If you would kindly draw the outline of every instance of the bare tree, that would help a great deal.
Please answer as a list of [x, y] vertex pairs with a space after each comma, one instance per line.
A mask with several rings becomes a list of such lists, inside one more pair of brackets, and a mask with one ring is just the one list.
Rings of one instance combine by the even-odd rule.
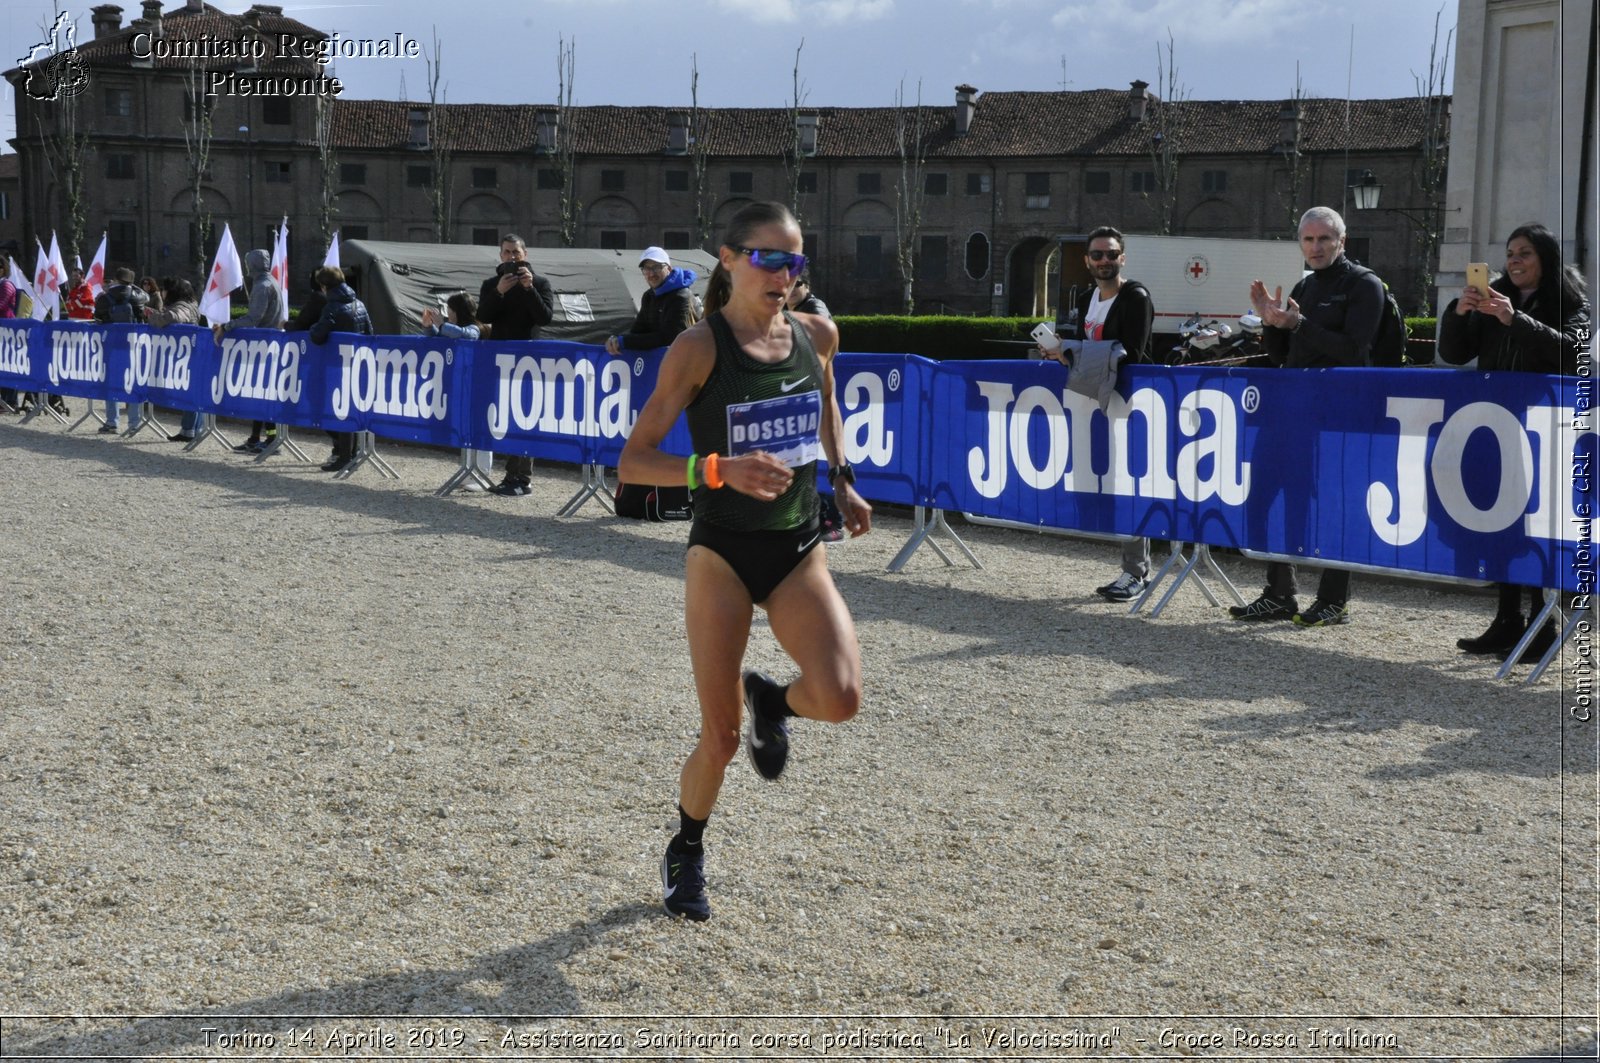
[[326, 245], [331, 239], [339, 211], [335, 200], [338, 171], [338, 163], [333, 142], [332, 117], [334, 102], [332, 97], [319, 94], [316, 98], [316, 132], [320, 179], [320, 195], [318, 215], [318, 227], [322, 243]]
[[1296, 78], [1293, 94], [1280, 111], [1280, 140], [1278, 149], [1283, 157], [1285, 165], [1284, 187], [1278, 190], [1279, 199], [1287, 212], [1288, 229], [1296, 229], [1303, 209], [1302, 202], [1309, 180], [1309, 163], [1302, 151], [1304, 114], [1306, 96], [1296, 62]]
[[431, 204], [436, 240], [441, 243], [449, 242], [453, 194], [452, 155], [452, 131], [449, 127], [449, 117], [444, 102], [448, 90], [441, 90], [442, 48], [435, 26], [432, 38], [432, 49], [424, 53], [429, 96], [428, 119], [428, 145], [431, 157], [433, 178], [431, 190]]
[[[45, 122], [43, 114], [46, 109], [35, 104], [32, 108], [46, 163], [54, 186], [59, 192], [66, 242], [64, 254], [68, 259], [81, 254], [87, 211], [86, 177], [90, 142], [84, 127], [79, 95], [86, 81], [69, 44], [77, 31], [56, 2], [50, 22], [39, 24], [45, 40], [53, 42], [58, 50], [54, 55], [39, 59], [39, 66], [50, 66], [41, 76], [51, 79], [58, 91], [52, 98], [51, 122]], [[69, 34], [68, 50], [62, 52], [59, 34]]]
[[1444, 193], [1448, 167], [1450, 101], [1446, 93], [1449, 85], [1447, 75], [1454, 29], [1447, 31], [1442, 50], [1439, 38], [1440, 8], [1436, 15], [1426, 75], [1413, 74], [1418, 96], [1423, 106], [1423, 121], [1421, 155], [1416, 171], [1416, 187], [1424, 207], [1424, 224], [1419, 226], [1418, 257], [1420, 264], [1411, 298], [1412, 307], [1426, 313], [1431, 306], [1438, 250], [1442, 237]]
[[793, 72], [793, 94], [789, 113], [791, 142], [787, 162], [787, 171], [789, 190], [789, 207], [797, 222], [801, 225], [800, 194], [800, 179], [806, 154], [802, 141], [800, 117], [802, 106], [808, 94], [800, 74], [800, 59], [804, 44], [803, 37], [796, 51]]
[[182, 126], [186, 153], [186, 177], [190, 193], [191, 217], [195, 235], [196, 277], [203, 279], [207, 276], [209, 267], [207, 250], [213, 229], [211, 214], [205, 203], [204, 184], [210, 165], [210, 155], [213, 132], [210, 98], [204, 92], [204, 75], [199, 59], [189, 61], [184, 73], [185, 119]]
[[1147, 123], [1151, 129], [1150, 154], [1155, 177], [1155, 190], [1143, 192], [1144, 198], [1154, 206], [1159, 234], [1169, 235], [1173, 232], [1176, 209], [1180, 155], [1182, 148], [1180, 105], [1187, 99], [1187, 89], [1178, 83], [1173, 39], [1169, 29], [1166, 59], [1163, 63], [1161, 47], [1157, 45], [1158, 75], [1156, 84], [1163, 92], [1153, 100], [1147, 114]]
[[703, 247], [710, 238], [713, 222], [707, 175], [709, 157], [708, 114], [699, 108], [697, 55], [691, 55], [691, 108], [686, 132], [691, 166], [691, 178], [695, 217], [695, 244]]
[[558, 41], [558, 84], [555, 155], [561, 183], [558, 209], [561, 240], [564, 246], [573, 247], [577, 244], [578, 222], [583, 204], [577, 199], [575, 187], [575, 114], [572, 103], [575, 75], [575, 39], [569, 42], [564, 36]]
[[913, 109], [905, 106], [902, 80], [897, 88], [895, 101], [897, 113], [896, 142], [901, 164], [896, 189], [895, 217], [897, 262], [902, 283], [903, 312], [908, 315], [915, 312], [915, 264], [925, 194], [924, 173], [927, 150], [921, 100], [921, 82], [918, 83], [916, 104]]

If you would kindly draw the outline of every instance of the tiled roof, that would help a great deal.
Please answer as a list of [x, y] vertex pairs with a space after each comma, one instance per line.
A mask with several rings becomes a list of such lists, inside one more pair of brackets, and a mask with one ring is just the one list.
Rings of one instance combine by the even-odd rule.
[[[980, 95], [968, 134], [956, 135], [954, 106], [921, 108], [929, 158], [1130, 155], [1146, 154], [1155, 125], [1131, 120], [1125, 90], [1093, 90], [1080, 92], [991, 92]], [[1407, 98], [1350, 101], [1347, 133], [1345, 100], [1302, 100], [1301, 150], [1315, 152], [1343, 150], [1409, 150], [1422, 143], [1426, 100]], [[1171, 106], [1171, 134], [1185, 154], [1267, 153], [1278, 149], [1281, 101], [1184, 101]], [[654, 106], [590, 106], [573, 108], [572, 128], [579, 155], [663, 155], [668, 141], [669, 116], [688, 109]], [[538, 113], [554, 113], [552, 105], [445, 104], [455, 151], [532, 152]], [[818, 158], [895, 157], [899, 110], [893, 107], [807, 108], [818, 117]], [[714, 108], [705, 110], [707, 151], [714, 156], [768, 157], [785, 155], [792, 144], [789, 109]], [[405, 148], [409, 137], [408, 112], [417, 102], [339, 99], [334, 109], [333, 137], [339, 148], [388, 150]]]

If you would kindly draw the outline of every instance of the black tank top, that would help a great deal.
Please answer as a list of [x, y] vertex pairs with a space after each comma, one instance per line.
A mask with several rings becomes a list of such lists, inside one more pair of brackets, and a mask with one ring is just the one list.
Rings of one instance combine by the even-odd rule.
[[754, 360], [743, 350], [720, 311], [706, 318], [715, 338], [716, 358], [710, 374], [686, 413], [695, 453], [733, 456], [765, 449], [794, 469], [794, 479], [786, 492], [770, 503], [726, 488], [714, 491], [702, 485], [694, 492], [694, 517], [736, 531], [789, 530], [806, 526], [817, 518], [816, 462], [820, 456], [821, 364], [805, 327], [784, 310], [792, 335], [791, 352], [783, 361], [769, 364]]

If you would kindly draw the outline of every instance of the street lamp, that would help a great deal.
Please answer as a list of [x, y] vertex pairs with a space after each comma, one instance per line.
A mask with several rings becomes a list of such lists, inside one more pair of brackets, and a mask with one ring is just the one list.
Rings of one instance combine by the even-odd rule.
[[1401, 214], [1420, 227], [1432, 231], [1442, 226], [1442, 213], [1460, 211], [1460, 207], [1446, 208], [1441, 205], [1405, 206], [1401, 207], [1379, 206], [1383, 187], [1371, 170], [1363, 170], [1357, 181], [1347, 186], [1356, 210], [1377, 210]]

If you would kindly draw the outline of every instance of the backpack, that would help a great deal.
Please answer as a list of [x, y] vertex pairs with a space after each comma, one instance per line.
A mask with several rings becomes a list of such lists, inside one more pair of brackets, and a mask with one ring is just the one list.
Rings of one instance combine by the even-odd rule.
[[110, 304], [107, 311], [107, 318], [110, 323], [132, 323], [136, 322], [135, 309], [130, 301], [127, 286], [123, 285], [118, 285], [111, 290]]
[[658, 522], [688, 520], [692, 518], [692, 505], [690, 492], [687, 486], [664, 487], [619, 483], [614, 498], [616, 516]]
[[[1396, 299], [1386, 282], [1378, 278], [1383, 287], [1384, 303], [1376, 336], [1369, 354], [1369, 364], [1373, 367], [1403, 367], [1407, 361], [1409, 333]], [[1350, 276], [1354, 278], [1375, 272], [1357, 263]]]

